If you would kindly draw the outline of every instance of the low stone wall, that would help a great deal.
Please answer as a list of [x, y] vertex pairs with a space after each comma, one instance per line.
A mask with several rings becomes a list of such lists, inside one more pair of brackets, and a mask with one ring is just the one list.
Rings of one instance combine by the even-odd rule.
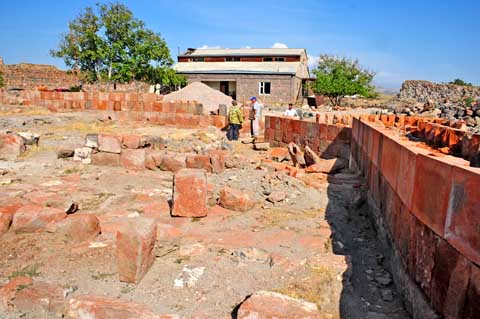
[[409, 80], [404, 82], [403, 82], [399, 95], [399, 99], [413, 99], [422, 102], [426, 102], [430, 100], [434, 102], [458, 102], [468, 97], [476, 99], [480, 99], [480, 87], [472, 86], [463, 86], [448, 84], [441, 84], [424, 81]]
[[[387, 118], [380, 122], [371, 116], [362, 116], [353, 120], [352, 135], [352, 160], [366, 178], [369, 192], [369, 202], [373, 209], [375, 220], [379, 233], [392, 255], [391, 263], [397, 283], [402, 287], [408, 309], [414, 318], [437, 318], [436, 314], [446, 318], [480, 318], [480, 309], [478, 301], [480, 296], [480, 238], [478, 230], [480, 226], [480, 169], [470, 167], [467, 161], [433, 151], [422, 143], [409, 141], [403, 132], [394, 126], [402, 127], [399, 117]], [[429, 308], [435, 310], [435, 315]]]
[[190, 168], [203, 169], [207, 172], [212, 173], [222, 173], [225, 167], [225, 160], [228, 154], [227, 151], [213, 149], [207, 151], [203, 154], [187, 153], [176, 153], [166, 151], [161, 137], [152, 136], [130, 135], [92, 134], [86, 136], [84, 147], [75, 149], [73, 161], [81, 162], [85, 164], [89, 164], [111, 166], [122, 166], [128, 169], [139, 170], [147, 169], [152, 170], [158, 169], [175, 172], [184, 168]]
[[[308, 146], [314, 151], [318, 153], [324, 158], [333, 158], [337, 157], [348, 160], [350, 152], [350, 147], [351, 129], [348, 125], [352, 118], [351, 116], [329, 115], [324, 115], [317, 117], [316, 122], [305, 120], [300, 120], [289, 117], [265, 116], [265, 140], [274, 145], [284, 145], [293, 142], [302, 147]], [[337, 124], [329, 124], [329, 123], [337, 122]]]

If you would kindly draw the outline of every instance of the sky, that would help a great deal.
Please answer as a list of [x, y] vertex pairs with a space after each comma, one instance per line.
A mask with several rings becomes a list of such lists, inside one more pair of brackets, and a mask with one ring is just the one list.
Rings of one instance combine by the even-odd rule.
[[[244, 47], [261, 48], [273, 47], [306, 48], [312, 66], [320, 54], [329, 54], [350, 58], [357, 58], [364, 67], [376, 72], [375, 83], [383, 88], [398, 89], [404, 80], [412, 79], [447, 82], [457, 78], [480, 85], [480, 25], [479, 20], [480, 0], [377, 0], [341, 0], [320, 0], [206, 1], [134, 0], [121, 2], [128, 6], [137, 18], [143, 20], [148, 28], [160, 33], [167, 42], [173, 57], [189, 48], [207, 47], [240, 48]], [[86, 6], [93, 5], [101, 0], [74, 1], [24, 0], [20, 2], [0, 0], [0, 55], [6, 64], [13, 64], [22, 62], [52, 64], [64, 69], [63, 60], [50, 57], [49, 50], [57, 47], [62, 33], [67, 31], [69, 21], [74, 19]]]

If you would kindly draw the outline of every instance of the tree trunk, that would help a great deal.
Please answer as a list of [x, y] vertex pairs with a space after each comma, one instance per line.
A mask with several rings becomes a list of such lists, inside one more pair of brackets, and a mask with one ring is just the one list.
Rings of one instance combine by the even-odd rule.
[[110, 91], [110, 87], [112, 72], [112, 64], [110, 61], [108, 72], [107, 88], [108, 89], [105, 91], [109, 92]]

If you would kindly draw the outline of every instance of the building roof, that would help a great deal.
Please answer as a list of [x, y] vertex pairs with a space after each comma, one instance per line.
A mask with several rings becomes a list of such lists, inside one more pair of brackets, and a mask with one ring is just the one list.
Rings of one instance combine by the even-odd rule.
[[239, 49], [189, 49], [178, 57], [203, 57], [226, 56], [296, 56], [306, 54], [306, 49], [286, 48], [267, 48], [263, 49], [257, 48], [243, 48]]
[[221, 62], [223, 63], [215, 62], [179, 62], [173, 67], [178, 73], [191, 74], [199, 73], [200, 74], [207, 74], [205, 73], [214, 74], [284, 74], [295, 75], [300, 78], [309, 78], [308, 69], [304, 68], [300, 62]]

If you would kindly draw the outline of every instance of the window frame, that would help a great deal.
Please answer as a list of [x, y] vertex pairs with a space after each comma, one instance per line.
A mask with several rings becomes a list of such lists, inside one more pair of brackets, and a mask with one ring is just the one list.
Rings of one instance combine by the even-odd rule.
[[286, 58], [284, 57], [275, 57], [274, 60], [276, 62], [286, 62]]
[[[264, 81], [260, 81], [259, 84], [259, 95], [271, 95], [271, 89], [272, 87], [271, 82]], [[268, 90], [270, 92], [266, 93], [267, 82], [268, 84]]]

